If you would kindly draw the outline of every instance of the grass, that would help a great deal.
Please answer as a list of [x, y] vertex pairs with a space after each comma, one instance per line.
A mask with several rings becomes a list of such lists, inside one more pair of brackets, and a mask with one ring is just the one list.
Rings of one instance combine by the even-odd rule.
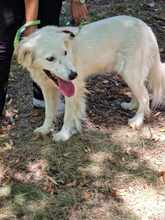
[[[24, 145], [24, 153], [27, 159], [23, 165], [19, 163], [16, 170], [12, 167], [14, 160], [8, 163], [12, 172], [24, 172], [24, 179], [9, 181], [10, 190], [5, 190], [9, 193], [4, 194], [1, 201], [2, 211], [8, 210], [9, 216], [18, 219], [50, 219], [54, 220], [81, 219], [101, 219], [105, 220], [112, 219], [144, 219], [139, 217], [138, 211], [134, 210], [125, 202], [130, 202], [128, 198], [133, 193], [135, 201], [141, 202], [138, 197], [141, 190], [144, 190], [143, 197], [148, 203], [148, 199], [151, 195], [150, 191], [157, 188], [159, 179], [158, 170], [157, 172], [148, 167], [147, 163], [139, 157], [141, 150], [139, 147], [135, 149], [123, 148], [123, 146], [113, 140], [110, 135], [99, 131], [92, 131], [88, 130], [83, 134], [74, 137], [66, 143], [53, 143], [48, 139], [41, 145], [40, 141], [32, 140]], [[38, 161], [46, 161], [46, 165], [42, 174], [43, 178], [39, 179], [31, 179], [33, 175], [35, 176], [38, 171], [36, 168]], [[22, 150], [18, 145], [17, 152], [17, 158], [22, 158]], [[148, 148], [147, 141], [143, 146], [144, 150]], [[25, 178], [32, 172], [31, 178], [27, 180]], [[11, 150], [10, 153], [15, 154], [15, 150]], [[51, 181], [47, 181], [46, 177], [50, 177]], [[29, 166], [32, 167], [29, 172]], [[36, 145], [40, 144], [40, 148]]]
[[[74, 137], [64, 144], [54, 144], [49, 140], [45, 141], [41, 148], [35, 147], [34, 142], [37, 146], [37, 141], [33, 142], [27, 142], [28, 146], [24, 146], [24, 153], [26, 154], [27, 160], [22, 168], [21, 162], [16, 171], [23, 171], [27, 175], [29, 171], [27, 169], [29, 162], [34, 155], [41, 155], [38, 157], [48, 163], [45, 172], [49, 177], [54, 178], [55, 183], [49, 193], [48, 188], [44, 188], [45, 174], [43, 174], [43, 180], [34, 183], [29, 179], [28, 183], [14, 182], [11, 186], [10, 195], [3, 199], [4, 207], [6, 205], [16, 218], [43, 219], [58, 219], [62, 220], [69, 219], [74, 219], [74, 214], [77, 219], [109, 219], [109, 215], [113, 219], [140, 219], [129, 208], [124, 205], [124, 198], [128, 197], [130, 192], [127, 192], [127, 187], [135, 181], [137, 188], [146, 184], [147, 188], [155, 187], [158, 180], [158, 176], [156, 172], [149, 168], [144, 162], [139, 159], [138, 154], [133, 151], [127, 152], [128, 149], [123, 149], [122, 145], [112, 142], [111, 135], [96, 131], [88, 131], [85, 133]], [[143, 195], [147, 200], [148, 191]], [[17, 153], [21, 156], [21, 147]], [[108, 210], [113, 210], [113, 214], [109, 214]], [[37, 157], [33, 164], [37, 164]], [[28, 154], [29, 149], [34, 151]], [[141, 181], [140, 186], [138, 181]]]
[[[16, 140], [12, 147], [1, 152], [1, 164], [3, 167], [1, 176], [6, 173], [1, 182], [0, 194], [1, 202], [0, 219], [28, 219], [33, 220], [37, 219], [68, 220], [89, 220], [94, 219], [98, 220], [121, 219], [145, 219], [145, 214], [149, 220], [154, 216], [164, 216], [163, 201], [163, 196], [158, 197], [159, 193], [165, 193], [162, 187], [164, 183], [164, 173], [162, 172], [160, 177], [160, 170], [163, 170], [163, 156], [161, 154], [164, 144], [155, 142], [154, 140], [145, 138], [142, 131], [134, 132], [126, 126], [122, 127], [116, 125], [116, 128], [110, 133], [101, 128], [100, 129], [92, 128], [85, 129], [83, 133], [75, 136], [65, 143], [53, 143], [50, 138], [36, 140], [32, 138], [32, 129], [27, 133], [26, 129], [20, 131], [19, 126], [14, 128], [24, 138]], [[158, 169], [153, 165], [162, 159], [162, 165]], [[2, 147], [9, 140], [5, 137], [1, 139]], [[152, 156], [155, 150], [155, 145], [157, 146], [156, 153], [153, 161]], [[152, 201], [153, 209], [151, 207], [150, 199]], [[160, 203], [163, 205], [156, 206]]]

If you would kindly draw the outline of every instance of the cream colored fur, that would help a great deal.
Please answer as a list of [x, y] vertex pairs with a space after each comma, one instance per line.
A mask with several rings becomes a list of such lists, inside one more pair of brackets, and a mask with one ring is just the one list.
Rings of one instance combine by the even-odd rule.
[[[138, 108], [135, 116], [129, 120], [129, 125], [134, 128], [138, 128], [143, 124], [144, 116], [150, 114], [149, 99], [149, 94], [146, 85], [147, 80], [153, 92], [153, 106], [159, 105], [162, 101], [164, 95], [165, 83], [165, 64], [161, 63], [160, 58], [159, 50], [156, 38], [150, 27], [140, 20], [136, 18], [127, 16], [116, 16], [86, 25], [81, 29], [69, 27], [65, 27], [59, 28], [50, 26], [40, 29], [27, 38], [22, 41], [17, 49], [18, 62], [29, 70], [33, 79], [41, 86], [44, 94], [46, 105], [46, 114], [44, 123], [42, 127], [38, 128], [35, 132], [39, 132], [45, 134], [49, 132], [56, 114], [55, 107], [59, 96], [57, 88], [51, 80], [44, 74], [43, 69], [48, 69], [52, 73], [67, 81], [70, 71], [76, 71], [79, 75], [74, 81], [76, 91], [74, 96], [69, 98], [65, 97], [66, 106], [63, 126], [60, 132], [53, 134], [53, 139], [58, 141], [60, 140], [64, 141], [68, 139], [75, 133], [81, 130], [81, 120], [84, 120], [86, 107], [85, 98], [86, 93], [85, 86], [85, 79], [89, 76], [97, 73], [101, 74], [107, 72], [115, 71], [121, 75], [132, 91], [133, 97], [131, 103], [122, 103], [121, 106], [126, 109]], [[53, 62], [45, 61], [48, 56], [53, 56], [57, 59]], [[70, 31], [75, 34], [74, 38], [68, 31]], [[67, 51], [67, 56], [64, 55], [64, 51]]]

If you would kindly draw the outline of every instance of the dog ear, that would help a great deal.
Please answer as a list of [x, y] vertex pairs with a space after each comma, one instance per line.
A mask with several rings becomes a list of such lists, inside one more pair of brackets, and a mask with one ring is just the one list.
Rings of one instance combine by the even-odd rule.
[[[73, 32], [72, 30], [68, 29], [62, 29], [61, 32], [66, 34], [66, 39], [64, 41], [65, 47], [68, 49], [69, 48], [70, 40], [73, 40], [76, 36], [78, 32], [77, 31], [77, 27], [76, 29], [76, 33], [75, 31]], [[74, 27], [73, 30], [75, 30]]]
[[14, 55], [15, 53], [17, 60], [17, 62], [20, 64], [24, 67], [28, 68], [29, 67], [33, 64], [34, 60], [34, 52], [31, 51], [33, 50], [29, 47], [26, 47], [23, 43], [19, 43], [21, 44], [15, 49]]
[[73, 39], [76, 35], [72, 32], [69, 30], [64, 30], [61, 32], [68, 34], [69, 34], [70, 38]]
[[78, 27], [73, 27], [70, 26], [66, 27], [59, 27], [57, 28], [57, 32], [59, 32], [67, 34], [69, 36], [70, 36], [71, 39], [73, 39], [79, 32], [80, 31]]

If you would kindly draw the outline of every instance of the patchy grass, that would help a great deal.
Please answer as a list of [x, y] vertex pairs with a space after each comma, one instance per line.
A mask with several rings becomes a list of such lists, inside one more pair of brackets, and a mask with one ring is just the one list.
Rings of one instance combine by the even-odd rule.
[[[112, 74], [111, 78], [96, 76], [88, 81], [88, 88], [90, 92], [88, 99], [88, 117], [82, 134], [75, 136], [65, 143], [53, 143], [50, 137], [43, 139], [35, 140], [32, 136], [33, 129], [42, 123], [44, 115], [43, 111], [32, 108], [32, 83], [28, 74], [24, 73], [13, 61], [12, 71], [9, 88], [9, 92], [11, 99], [8, 105], [8, 114], [12, 120], [9, 124], [5, 124], [0, 131], [0, 219], [7, 220], [17, 219], [24, 220], [124, 220], [161, 220], [165, 219], [165, 191], [164, 187], [165, 179], [165, 164], [164, 141], [158, 141], [157, 137], [164, 133], [164, 118], [163, 107], [154, 112], [150, 121], [139, 131], [134, 131], [127, 127], [127, 119], [134, 113], [121, 110], [120, 103], [123, 100], [129, 100], [129, 92], [127, 87], [123, 84], [122, 80]], [[164, 34], [161, 20], [155, 20], [155, 16], [163, 19], [164, 13], [163, 11], [164, 1], [156, 1], [154, 6], [148, 1], [122, 1], [92, 0], [90, 4], [93, 20], [97, 20], [98, 18], [121, 13], [126, 14], [132, 14], [140, 17], [152, 24], [157, 34], [161, 50], [162, 59], [164, 57]], [[56, 128], [60, 126], [62, 117], [59, 116], [59, 120]]]
[[[142, 140], [138, 143], [130, 139], [122, 144], [122, 138], [116, 139], [108, 133], [96, 130], [86, 130], [82, 135], [78, 135], [74, 137], [66, 143], [53, 143], [48, 139], [41, 142], [33, 141], [26, 141], [22, 150], [21, 142], [14, 147], [18, 149], [11, 149], [4, 160], [4, 166], [8, 167], [10, 178], [8, 176], [8, 188], [2, 188], [7, 186], [3, 180], [4, 186], [1, 187], [2, 194], [1, 198], [2, 212], [8, 210], [9, 216], [18, 219], [58, 219], [62, 220], [69, 219], [104, 219], [142, 219], [146, 216], [150, 219], [159, 216], [164, 216], [164, 173], [160, 173], [160, 170], [154, 169], [148, 164], [151, 163], [150, 158], [146, 158], [155, 150], [154, 146], [156, 142]], [[162, 149], [163, 145], [157, 148]], [[6, 160], [9, 156], [10, 161]]]

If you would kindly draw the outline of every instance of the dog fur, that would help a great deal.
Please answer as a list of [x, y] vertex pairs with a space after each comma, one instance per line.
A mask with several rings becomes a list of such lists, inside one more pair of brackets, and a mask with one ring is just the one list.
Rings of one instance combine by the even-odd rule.
[[[49, 133], [56, 115], [56, 109], [59, 98], [58, 86], [45, 74], [44, 69], [50, 70], [51, 74], [69, 82], [69, 76], [72, 72], [76, 72], [77, 76], [73, 81], [75, 89], [75, 94], [71, 97], [65, 97], [65, 112], [63, 125], [61, 131], [53, 134], [53, 139], [57, 141], [63, 141], [67, 140], [75, 133], [81, 130], [81, 121], [85, 119], [86, 101], [85, 79], [93, 74], [100, 74], [115, 71], [125, 80], [132, 92], [132, 99], [130, 103], [121, 103], [122, 108], [131, 110], [137, 107], [137, 112], [133, 118], [129, 119], [129, 125], [133, 128], [139, 128], [143, 123], [144, 117], [150, 115], [149, 98], [149, 94], [146, 85], [147, 81], [153, 93], [152, 106], [157, 107], [163, 100], [165, 88], [165, 64], [161, 63], [159, 50], [156, 38], [150, 27], [140, 20], [136, 18], [128, 16], [118, 16], [110, 18], [104, 19], [84, 26], [80, 29], [75, 27], [60, 27], [48, 26], [40, 29], [21, 41], [16, 51], [18, 62], [28, 69], [32, 77], [41, 88], [44, 96], [46, 105], [45, 120], [42, 126], [36, 129], [35, 132], [45, 134]], [[53, 60], [47, 58], [53, 57]]]

